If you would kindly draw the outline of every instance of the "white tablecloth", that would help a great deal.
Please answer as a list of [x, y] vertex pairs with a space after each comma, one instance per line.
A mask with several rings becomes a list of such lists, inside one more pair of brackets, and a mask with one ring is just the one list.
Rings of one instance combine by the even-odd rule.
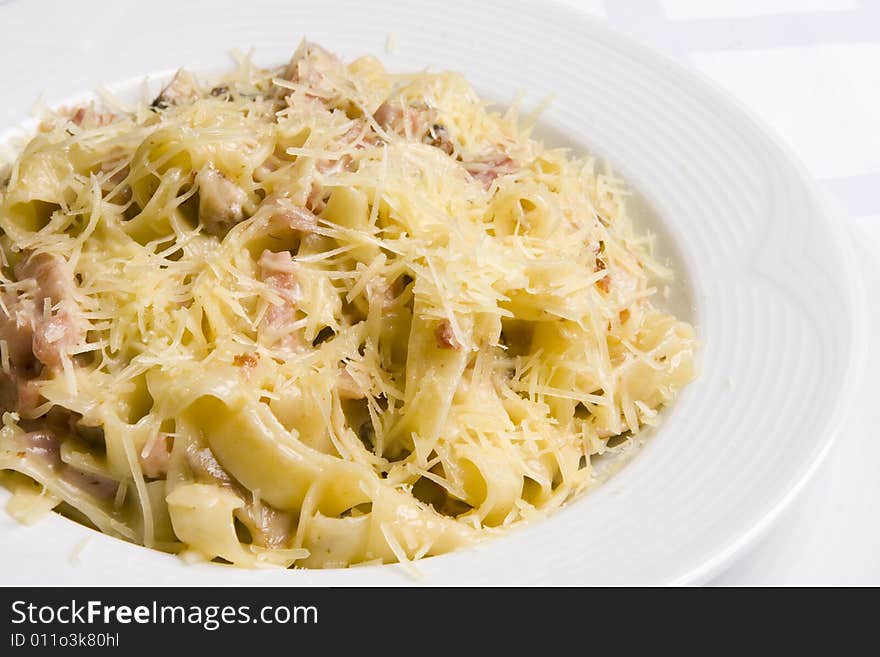
[[880, 584], [880, 441], [871, 419], [880, 389], [880, 347], [871, 339], [873, 327], [880, 318], [880, 299], [872, 292], [880, 287], [880, 66], [880, 0], [565, 0], [617, 29], [699, 70], [736, 97], [776, 132], [803, 162], [827, 196], [841, 226], [855, 242], [858, 269], [865, 289], [867, 335], [860, 389], [831, 453], [800, 497], [767, 536], [712, 582], [719, 585], [805, 584]]

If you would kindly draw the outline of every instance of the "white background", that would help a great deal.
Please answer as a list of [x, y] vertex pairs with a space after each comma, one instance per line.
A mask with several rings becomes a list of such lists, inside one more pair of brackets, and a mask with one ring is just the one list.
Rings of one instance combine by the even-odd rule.
[[870, 339], [880, 317], [880, 299], [873, 291], [880, 288], [880, 85], [880, 0], [565, 0], [618, 30], [703, 73], [733, 96], [781, 138], [803, 162], [827, 197], [841, 227], [852, 239], [865, 292], [867, 336], [859, 391], [831, 452], [801, 496], [762, 541], [711, 583], [719, 585], [880, 585], [880, 440], [873, 421], [880, 389], [880, 347]]

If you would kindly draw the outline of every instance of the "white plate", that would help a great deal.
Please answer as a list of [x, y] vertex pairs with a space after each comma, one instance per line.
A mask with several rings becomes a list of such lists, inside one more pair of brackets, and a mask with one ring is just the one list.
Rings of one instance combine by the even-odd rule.
[[[472, 549], [419, 562], [424, 584], [644, 584], [698, 582], [710, 576], [759, 535], [794, 497], [830, 446], [850, 385], [857, 320], [848, 257], [799, 166], [741, 110], [700, 78], [573, 11], [545, 3], [328, 0], [297, 3], [275, 0], [198, 3], [158, 0], [147, 3], [65, 3], [31, 0], [0, 5], [5, 98], [0, 107], [0, 129], [20, 123], [42, 90], [52, 104], [103, 83], [170, 71], [182, 63], [197, 71], [222, 68], [229, 48], [255, 48], [257, 63], [276, 64], [286, 60], [303, 34], [348, 58], [367, 53], [378, 54], [392, 70], [451, 68], [465, 73], [483, 95], [505, 101], [525, 89], [532, 104], [552, 94], [555, 100], [543, 116], [543, 134], [607, 157], [652, 209], [687, 294], [678, 298], [702, 338], [701, 377], [685, 391], [644, 449], [611, 480], [549, 519]], [[175, 584], [404, 584], [413, 582], [399, 565], [328, 571], [247, 571], [212, 565], [188, 566], [175, 558], [122, 543], [55, 516], [26, 528], [0, 513], [0, 583]], [[386, 52], [387, 37], [396, 42], [396, 51]]]

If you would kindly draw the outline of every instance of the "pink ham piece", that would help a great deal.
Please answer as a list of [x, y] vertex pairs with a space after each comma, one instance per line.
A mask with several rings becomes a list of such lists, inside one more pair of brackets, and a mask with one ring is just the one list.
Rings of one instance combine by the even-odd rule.
[[[325, 71], [332, 68], [343, 66], [341, 60], [333, 54], [316, 44], [309, 42], [303, 42], [294, 54], [291, 60], [281, 75], [283, 79], [306, 86], [316, 91], [321, 91], [326, 77]], [[290, 91], [282, 88], [283, 95], [287, 95]], [[308, 97], [321, 98], [311, 94], [307, 94]]]
[[60, 440], [52, 433], [48, 431], [32, 431], [23, 436], [26, 446], [24, 452], [18, 453], [21, 458], [36, 458], [41, 460], [64, 481], [98, 499], [106, 501], [111, 500], [115, 497], [119, 483], [115, 481], [96, 474], [79, 470], [63, 462], [60, 456]]
[[143, 473], [146, 477], [154, 479], [163, 478], [166, 476], [170, 462], [171, 453], [169, 447], [165, 434], [157, 434], [147, 441], [139, 455], [139, 462]]
[[272, 214], [270, 221], [270, 229], [273, 233], [278, 230], [289, 231], [294, 231], [302, 233], [312, 233], [317, 226], [317, 218], [315, 214], [309, 210], [305, 208], [286, 206], [279, 205], [277, 211]]
[[280, 297], [280, 301], [270, 304], [260, 326], [260, 334], [270, 345], [291, 351], [299, 351], [303, 345], [298, 332], [292, 331], [290, 327], [296, 320], [296, 306], [301, 294], [297, 278], [297, 266], [289, 252], [273, 252], [265, 249], [258, 262], [261, 280], [267, 285]]
[[[33, 380], [40, 374], [42, 369], [58, 370], [76, 347], [85, 340], [87, 324], [74, 297], [76, 285], [72, 270], [66, 260], [54, 255], [41, 253], [26, 255], [13, 269], [19, 282], [31, 281], [34, 288], [33, 298], [26, 298], [7, 292], [3, 294], [5, 311], [0, 311], [0, 339], [5, 340], [10, 369], [0, 377], [0, 399], [5, 409], [14, 410], [28, 417], [38, 404], [40, 397]], [[46, 306], [52, 309], [46, 314]]]
[[488, 160], [469, 163], [466, 167], [473, 178], [480, 181], [486, 189], [490, 188], [492, 184], [498, 177], [512, 173], [518, 170], [518, 165], [513, 159], [506, 155], [500, 155]]
[[358, 382], [354, 378], [345, 367], [340, 369], [337, 381], [336, 388], [340, 399], [344, 400], [361, 399], [366, 398], [366, 392]]
[[273, 194], [263, 201], [258, 211], [261, 215], [266, 209], [268, 213], [268, 219], [266, 225], [266, 229], [269, 234], [279, 238], [287, 237], [292, 233], [297, 233], [301, 236], [313, 232], [318, 224], [318, 218], [311, 210], [293, 204], [286, 196]]
[[112, 112], [98, 109], [92, 104], [85, 106], [79, 106], [65, 112], [69, 115], [69, 120], [78, 127], [94, 128], [106, 126], [116, 121], [119, 117]]
[[396, 100], [385, 101], [374, 113], [373, 117], [377, 124], [385, 131], [418, 140], [422, 140], [430, 131], [436, 118], [436, 111], [430, 108], [405, 105]]
[[0, 309], [0, 338], [6, 342], [10, 366], [13, 372], [21, 374], [35, 374], [40, 369], [33, 352], [34, 327], [37, 321], [34, 305], [26, 305], [19, 302], [16, 296], [4, 294], [3, 299], [5, 310]]
[[[50, 368], [59, 368], [72, 349], [84, 340], [86, 324], [74, 298], [76, 285], [72, 271], [67, 262], [60, 257], [48, 254], [32, 254], [17, 264], [14, 269], [18, 282], [32, 280], [36, 289], [33, 299], [26, 301], [8, 294], [3, 296], [8, 313], [0, 313], [0, 338], [6, 340], [12, 369], [20, 373], [37, 374], [36, 360]], [[48, 315], [43, 312], [47, 303], [52, 309]]]
[[[68, 357], [72, 349], [85, 340], [85, 324], [74, 297], [76, 285], [73, 273], [68, 263], [60, 257], [48, 254], [33, 254], [15, 268], [16, 274], [19, 280], [34, 279], [38, 290], [34, 307], [32, 351], [38, 360], [51, 369], [60, 369], [64, 358]], [[54, 310], [54, 314], [45, 317], [40, 313], [47, 299]]]
[[435, 330], [435, 337], [439, 348], [460, 351], [462, 346], [456, 338], [450, 322], [447, 320], [442, 320], [437, 326]]

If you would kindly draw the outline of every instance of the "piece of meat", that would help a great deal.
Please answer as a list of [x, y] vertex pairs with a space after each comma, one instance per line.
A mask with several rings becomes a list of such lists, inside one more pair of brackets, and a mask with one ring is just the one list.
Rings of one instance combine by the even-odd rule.
[[260, 334], [268, 344], [292, 351], [299, 351], [303, 344], [299, 332], [292, 331], [290, 327], [296, 320], [296, 308], [301, 293], [297, 278], [297, 266], [289, 252], [274, 252], [265, 250], [258, 261], [261, 279], [281, 300], [270, 304], [260, 325]]
[[199, 220], [206, 233], [218, 236], [225, 235], [233, 226], [242, 221], [245, 217], [244, 205], [248, 199], [246, 192], [209, 163], [199, 171], [195, 178], [195, 182], [199, 189]]
[[448, 130], [441, 124], [434, 123], [430, 127], [428, 131], [423, 138], [422, 141], [439, 149], [448, 155], [452, 155], [455, 150], [455, 146], [448, 133]]
[[46, 431], [33, 431], [22, 436], [26, 445], [26, 452], [44, 459], [53, 465], [57, 465], [61, 463], [60, 454], [60, 443], [54, 434]]
[[233, 359], [233, 364], [238, 367], [249, 369], [255, 368], [259, 362], [259, 353], [244, 353], [235, 355]]
[[366, 392], [358, 382], [354, 378], [345, 367], [339, 369], [339, 374], [337, 380], [336, 388], [340, 399], [344, 400], [361, 399], [366, 398]]
[[150, 438], [145, 444], [139, 455], [139, 461], [143, 474], [147, 477], [155, 479], [164, 477], [167, 473], [170, 462], [171, 452], [166, 435], [159, 433]]
[[26, 446], [18, 455], [22, 458], [36, 458], [41, 460], [64, 481], [97, 498], [106, 501], [114, 498], [120, 482], [92, 473], [81, 471], [62, 461], [60, 454], [61, 442], [55, 434], [50, 431], [42, 430], [25, 433], [21, 438]]
[[255, 543], [267, 548], [283, 548], [288, 544], [295, 528], [294, 518], [289, 514], [278, 511], [272, 507], [262, 503], [256, 504], [252, 501], [236, 512], [238, 518], [249, 530]]
[[326, 187], [317, 181], [313, 181], [311, 189], [305, 203], [306, 207], [310, 212], [320, 214], [326, 207], [326, 202], [325, 198], [328, 194]]
[[[32, 354], [48, 368], [57, 369], [61, 367], [65, 358], [69, 357], [71, 350], [85, 340], [86, 325], [75, 298], [76, 282], [69, 264], [61, 257], [49, 254], [31, 254], [14, 268], [19, 281], [33, 279], [37, 289], [33, 305], [27, 312], [32, 322]], [[48, 316], [41, 312], [47, 300], [53, 310]]]
[[33, 336], [33, 353], [42, 363], [52, 369], [60, 369], [63, 364], [63, 360], [82, 340], [84, 336], [82, 331], [78, 329], [76, 319], [66, 310], [60, 310], [56, 315], [39, 321]]
[[[58, 256], [44, 253], [36, 253], [24, 258], [15, 268], [15, 273], [19, 281], [30, 278], [34, 278], [42, 298], [49, 298], [53, 305], [65, 300], [72, 299], [76, 286], [74, 276], [67, 262]], [[42, 304], [38, 302], [38, 307], [42, 308]]]
[[[318, 45], [310, 42], [304, 41], [296, 51], [280, 77], [286, 80], [303, 85], [319, 93], [316, 94], [306, 94], [307, 97], [320, 99], [329, 90], [326, 72], [344, 66], [337, 56]], [[281, 93], [286, 96], [291, 92], [282, 88]]]
[[201, 447], [195, 443], [189, 443], [185, 451], [188, 464], [195, 477], [202, 481], [215, 484], [232, 491], [242, 499], [244, 506], [234, 512], [236, 518], [245, 525], [250, 532], [255, 544], [270, 548], [284, 547], [289, 541], [293, 532], [294, 525], [292, 517], [254, 499], [253, 495], [230, 476], [216, 459], [209, 447]]
[[196, 478], [208, 482], [218, 484], [225, 487], [231, 487], [233, 482], [231, 478], [215, 458], [210, 448], [206, 447], [201, 447], [197, 444], [192, 442], [187, 445], [185, 452], [188, 465]]
[[391, 129], [394, 124], [401, 122], [403, 115], [403, 110], [400, 104], [395, 102], [384, 101], [373, 114], [373, 118], [379, 126], [386, 130]]
[[506, 155], [502, 154], [487, 160], [471, 162], [466, 164], [465, 167], [469, 172], [473, 178], [480, 181], [486, 189], [490, 188], [492, 184], [498, 177], [512, 173], [518, 170], [519, 167], [513, 159]]
[[[41, 366], [29, 348], [26, 362], [20, 359], [15, 364], [11, 358], [9, 372], [0, 372], [0, 411], [13, 411], [24, 417], [32, 417], [42, 399], [37, 383], [34, 379], [38, 374]], [[0, 326], [8, 326], [9, 322], [0, 316]], [[0, 336], [5, 332], [0, 331]]]
[[36, 381], [24, 378], [18, 378], [13, 384], [15, 387], [15, 399], [12, 405], [2, 407], [13, 409], [23, 417], [31, 417], [39, 406], [42, 398]]
[[17, 412], [22, 415], [29, 416], [39, 403], [40, 395], [32, 381], [39, 373], [42, 366], [33, 353], [34, 318], [33, 303], [25, 305], [18, 302], [17, 296], [3, 294], [4, 308], [0, 310], [0, 339], [5, 343], [6, 357], [8, 361], [8, 369], [0, 372], [0, 410]]
[[155, 109], [165, 109], [171, 106], [183, 105], [191, 103], [198, 99], [201, 95], [196, 79], [188, 72], [183, 69], [179, 69], [175, 74], [171, 81], [162, 90], [152, 102], [151, 107]]
[[36, 323], [36, 311], [34, 303], [21, 303], [15, 295], [3, 294], [3, 304], [6, 310], [0, 309], [0, 340], [5, 340], [11, 370], [18, 372], [36, 374], [40, 368], [33, 354], [33, 345], [34, 327]]
[[72, 123], [78, 126], [88, 128], [94, 128], [106, 126], [116, 121], [119, 117], [111, 111], [97, 109], [93, 103], [84, 106], [80, 106], [67, 110], [62, 111], [62, 115], [67, 115]]
[[380, 127], [387, 132], [421, 141], [430, 131], [436, 121], [436, 111], [426, 106], [404, 105], [399, 100], [390, 100], [381, 104], [373, 114], [373, 118]]
[[76, 283], [71, 269], [64, 259], [53, 255], [32, 253], [24, 257], [13, 269], [19, 283], [30, 283], [33, 287], [31, 296], [23, 296], [18, 292], [4, 291], [2, 295], [4, 308], [0, 313], [0, 340], [5, 341], [9, 369], [0, 375], [0, 401], [4, 410], [13, 410], [28, 418], [39, 404], [40, 395], [34, 380], [46, 368], [53, 370], [60, 369], [75, 347], [84, 342], [87, 326], [75, 298]]
[[296, 207], [289, 204], [277, 203], [275, 205], [276, 209], [270, 217], [269, 224], [269, 230], [271, 234], [285, 233], [290, 232], [309, 233], [313, 232], [317, 226], [317, 216], [311, 211], [305, 208]]
[[253, 352], [251, 353], [246, 353], [238, 354], [233, 357], [233, 364], [240, 369], [241, 372], [245, 379], [250, 379], [253, 372], [258, 365], [260, 356], [259, 353]]
[[326, 158], [318, 160], [315, 164], [315, 171], [320, 174], [325, 176], [334, 175], [351, 169], [352, 160], [351, 156], [344, 153], [341, 157], [334, 159]]
[[115, 498], [119, 485], [117, 481], [91, 473], [87, 473], [66, 465], [62, 470], [61, 478], [71, 484], [83, 491], [95, 497], [104, 501], [109, 501]]
[[[596, 284], [602, 291], [606, 293], [609, 291], [610, 283], [610, 279], [608, 275], [605, 275], [604, 277], [598, 280]], [[597, 257], [594, 271], [598, 272], [607, 270], [607, 266], [604, 260]]]
[[435, 336], [438, 346], [443, 349], [449, 349], [457, 351], [461, 350], [462, 346], [456, 337], [452, 328], [451, 323], [447, 320], [442, 320], [435, 329]]
[[297, 266], [289, 252], [275, 252], [265, 249], [258, 262], [262, 280], [271, 286], [284, 297], [289, 297], [294, 304], [297, 300], [298, 288], [296, 277]]

